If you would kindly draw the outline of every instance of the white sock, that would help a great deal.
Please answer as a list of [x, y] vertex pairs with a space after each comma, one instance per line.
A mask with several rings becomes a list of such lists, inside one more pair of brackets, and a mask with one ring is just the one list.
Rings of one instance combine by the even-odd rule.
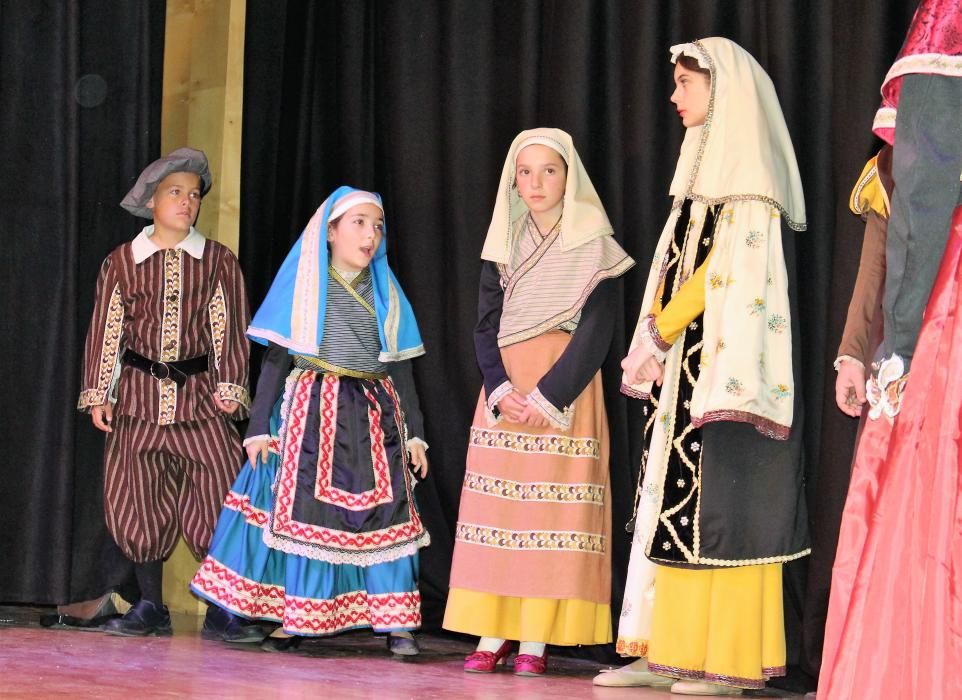
[[540, 657], [544, 654], [546, 643], [532, 642], [521, 641], [519, 649], [519, 654], [525, 654]]
[[616, 670], [621, 670], [639, 672], [648, 672], [648, 664], [646, 658], [640, 658], [627, 665]]
[[413, 639], [413, 634], [409, 631], [390, 631], [388, 636], [400, 637], [404, 638]]
[[476, 651], [482, 651], [494, 653], [499, 650], [506, 640], [497, 638], [487, 637], [480, 637]]

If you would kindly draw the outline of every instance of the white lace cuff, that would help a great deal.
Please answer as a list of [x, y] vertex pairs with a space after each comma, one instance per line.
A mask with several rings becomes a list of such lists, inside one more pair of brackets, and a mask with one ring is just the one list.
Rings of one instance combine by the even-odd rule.
[[505, 381], [490, 393], [486, 400], [486, 404], [489, 410], [493, 412], [495, 409], [499, 401], [514, 390], [513, 384], [509, 381]]
[[527, 397], [549, 421], [553, 427], [562, 430], [568, 429], [571, 425], [573, 417], [573, 408], [569, 406], [562, 410], [557, 409], [536, 387]]
[[840, 367], [843, 362], [847, 362], [855, 365], [861, 367], [864, 371], [865, 367], [863, 362], [851, 356], [847, 355], [842, 355], [834, 360], [833, 367], [836, 372], [839, 371]]
[[641, 333], [639, 339], [641, 343], [656, 360], [661, 363], [665, 361], [667, 353], [672, 346], [663, 339], [656, 325], [654, 315], [648, 315], [643, 321], [641, 325]]
[[261, 435], [256, 435], [245, 438], [242, 444], [245, 447], [254, 442], [261, 441], [270, 441], [272, 437], [268, 434]]
[[410, 450], [410, 448], [413, 444], [417, 444], [422, 446], [425, 451], [429, 450], [429, 445], [422, 439], [418, 437], [406, 439], [405, 445], [406, 449]]

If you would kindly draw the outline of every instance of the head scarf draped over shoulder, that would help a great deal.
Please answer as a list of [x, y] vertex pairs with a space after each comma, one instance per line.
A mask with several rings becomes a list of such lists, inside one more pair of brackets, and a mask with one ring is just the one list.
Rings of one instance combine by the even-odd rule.
[[[504, 164], [494, 209], [481, 255], [482, 259], [497, 263], [505, 290], [498, 340], [501, 347], [529, 339], [556, 328], [572, 331], [577, 327], [581, 311], [589, 295], [601, 281], [619, 276], [635, 264], [614, 239], [612, 227], [603, 206], [575, 148], [572, 137], [560, 129], [540, 128], [523, 131], [513, 140]], [[542, 238], [530, 219], [528, 209], [515, 186], [516, 161], [519, 152], [529, 145], [545, 145], [561, 155], [567, 167], [562, 215], [559, 224]]]
[[[746, 50], [728, 39], [716, 37], [670, 47], [672, 63], [682, 54], [692, 57], [710, 72], [711, 88], [705, 124], [687, 129], [670, 189], [675, 201], [656, 250], [632, 347], [651, 343], [651, 312], [660, 288], [660, 271], [670, 249], [684, 200], [691, 200], [690, 225], [701, 227], [710, 208], [718, 207], [711, 253], [705, 272], [703, 336], [700, 367], [691, 402], [691, 416], [696, 426], [715, 421], [751, 422], [760, 432], [777, 439], [787, 439], [792, 422], [794, 389], [788, 283], [781, 236], [782, 218], [792, 230], [806, 229], [805, 203], [796, 158], [775, 90], [769, 76]], [[700, 236], [691, 236], [687, 247], [682, 252], [680, 279], [692, 277]], [[665, 370], [669, 375], [683, 347], [683, 334], [668, 351]], [[630, 395], [647, 395], [651, 383], [631, 386], [625, 377], [623, 390]]]
[[[248, 330], [251, 339], [262, 344], [272, 342], [288, 348], [292, 353], [316, 356], [322, 340], [326, 310], [329, 259], [326, 236], [328, 224], [353, 206], [369, 202], [384, 211], [381, 199], [377, 194], [343, 186], [333, 192], [315, 212], [280, 268], [264, 301], [256, 313]], [[375, 298], [375, 310], [379, 328], [382, 348], [379, 358], [382, 362], [399, 361], [424, 354], [424, 348], [412, 309], [387, 261], [387, 228], [370, 265]]]

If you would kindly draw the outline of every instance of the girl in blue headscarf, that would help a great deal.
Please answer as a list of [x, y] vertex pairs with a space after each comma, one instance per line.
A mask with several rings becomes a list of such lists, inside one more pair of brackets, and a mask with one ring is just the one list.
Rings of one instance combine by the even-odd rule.
[[[320, 206], [285, 260], [247, 334], [268, 348], [258, 384], [245, 446], [249, 459], [227, 497], [207, 556], [191, 583], [192, 591], [216, 605], [247, 618], [281, 623], [261, 647], [269, 651], [295, 647], [303, 637], [322, 636], [364, 626], [388, 635], [389, 650], [402, 656], [419, 653], [411, 633], [421, 622], [417, 551], [430, 542], [414, 503], [411, 470], [423, 478], [427, 472], [423, 424], [409, 359], [425, 353], [411, 307], [387, 263], [383, 208], [379, 195], [342, 186]], [[249, 636], [239, 633], [234, 641], [249, 641]]]

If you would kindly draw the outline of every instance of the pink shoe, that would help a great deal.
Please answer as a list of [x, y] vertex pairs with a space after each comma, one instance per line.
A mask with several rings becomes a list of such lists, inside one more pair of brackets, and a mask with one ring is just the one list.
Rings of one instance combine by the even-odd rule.
[[544, 653], [540, 657], [528, 654], [520, 654], [515, 658], [514, 665], [514, 675], [532, 677], [540, 676], [545, 673], [547, 665], [548, 650], [546, 646]]
[[511, 649], [511, 640], [506, 640], [497, 651], [493, 653], [488, 651], [477, 651], [466, 657], [464, 665], [464, 671], [471, 673], [491, 673], [495, 671], [495, 667], [499, 664], [504, 664], [505, 660]]

